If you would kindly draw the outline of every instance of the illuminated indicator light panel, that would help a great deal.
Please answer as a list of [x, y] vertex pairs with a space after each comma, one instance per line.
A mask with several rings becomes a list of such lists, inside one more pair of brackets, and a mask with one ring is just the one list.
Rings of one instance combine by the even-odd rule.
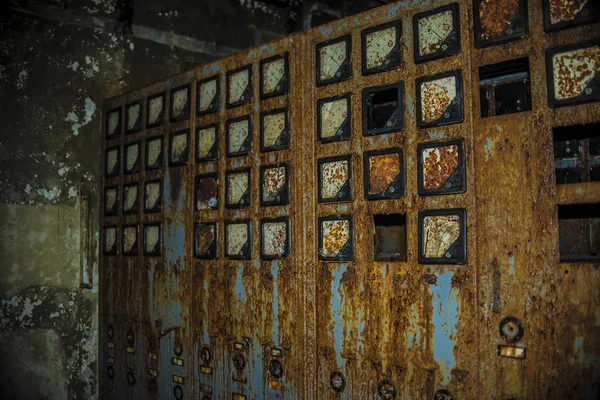
[[261, 258], [266, 260], [279, 259], [284, 259], [289, 255], [290, 245], [289, 218], [285, 217], [270, 219], [265, 219], [261, 220]]
[[245, 347], [244, 343], [239, 342], [235, 342], [234, 345], [234, 349], [237, 350], [241, 350]]
[[226, 77], [227, 84], [226, 97], [226, 104], [228, 109], [249, 103], [252, 99], [252, 65], [247, 65], [232, 71], [228, 71]]
[[428, 77], [421, 77], [416, 80], [417, 100], [417, 127], [424, 128], [462, 122], [464, 118], [462, 82], [462, 75], [461, 70], [457, 70]]
[[165, 108], [165, 93], [161, 93], [147, 98], [146, 128], [150, 128], [157, 127], [163, 124], [164, 120]]
[[142, 100], [139, 100], [132, 103], [126, 105], [125, 110], [125, 121], [126, 119], [125, 133], [128, 134], [134, 133], [140, 131], [142, 126]]
[[225, 256], [230, 259], [247, 260], [251, 258], [252, 247], [251, 232], [251, 222], [248, 220], [241, 220], [237, 221], [225, 221]]
[[600, 6], [597, 1], [591, 0], [543, 0], [544, 28], [545, 32], [551, 32], [574, 27], [598, 21], [600, 18]]
[[402, 33], [402, 25], [400, 20], [396, 20], [382, 25], [363, 30], [361, 34], [362, 50], [362, 74], [367, 75], [385, 71], [400, 66], [401, 62], [401, 46], [400, 42]]
[[287, 108], [283, 108], [261, 113], [260, 126], [260, 148], [261, 152], [266, 152], [290, 148], [290, 136], [289, 129], [288, 112]]
[[558, 107], [600, 101], [600, 39], [592, 42], [556, 47], [546, 51], [546, 67], [548, 87], [548, 102], [551, 107]]
[[272, 348], [271, 351], [271, 355], [274, 357], [281, 357], [282, 355], [282, 350], [278, 348]]
[[109, 187], [105, 188], [104, 195], [104, 216], [116, 216], [118, 213], [118, 186]]
[[352, 261], [354, 256], [353, 247], [353, 224], [351, 215], [339, 215], [319, 218], [319, 259], [325, 261]]
[[414, 48], [415, 63], [421, 63], [454, 55], [460, 52], [460, 27], [459, 6], [457, 2], [422, 13], [415, 14], [413, 18]]
[[219, 146], [218, 123], [197, 128], [196, 133], [196, 161], [199, 162], [214, 161], [218, 159], [219, 152], [218, 151]]
[[329, 98], [321, 99], [317, 100], [317, 137], [320, 142], [325, 143], [347, 140], [352, 137], [351, 95], [348, 93], [343, 95]]
[[466, 192], [466, 172], [464, 164], [463, 139], [444, 142], [438, 142], [422, 143], [417, 146], [418, 172], [418, 192], [420, 196], [460, 193]]
[[138, 213], [139, 209], [138, 205], [139, 203], [139, 192], [137, 183], [131, 183], [133, 184], [123, 185], [123, 213], [126, 215], [133, 215]]
[[162, 137], [146, 139], [145, 167], [146, 170], [153, 170], [160, 169], [163, 165], [164, 156], [163, 149], [163, 141]]
[[261, 166], [260, 170], [261, 176], [261, 180], [260, 184], [261, 192], [260, 202], [261, 206], [285, 205], [289, 203], [289, 164], [278, 164], [280, 165], [266, 166]]
[[261, 61], [260, 64], [260, 98], [264, 99], [277, 96], [288, 93], [289, 89], [289, 72], [288, 53], [274, 56]]
[[111, 139], [120, 136], [121, 130], [121, 108], [116, 108], [107, 112], [106, 117], [106, 130], [105, 135], [106, 139]]
[[362, 90], [362, 112], [363, 136], [371, 136], [400, 131], [404, 130], [404, 82], [399, 82], [390, 85], [366, 88]]
[[105, 177], [108, 178], [118, 176], [120, 172], [120, 149], [117, 145], [117, 147], [108, 148], [105, 152]]
[[201, 366], [200, 368], [200, 372], [207, 375], [212, 374], [212, 368], [210, 367], [205, 366]]
[[190, 115], [191, 99], [191, 88], [190, 84], [186, 84], [177, 88], [172, 89], [170, 93], [170, 118], [171, 122], [180, 121], [188, 119]]
[[339, 82], [350, 78], [351, 74], [351, 36], [347, 35], [342, 37], [323, 42], [316, 45], [316, 82], [317, 86], [321, 86]]
[[401, 198], [404, 194], [405, 190], [405, 171], [403, 149], [395, 148], [397, 149], [390, 149], [365, 152], [363, 162], [365, 198], [369, 200]]
[[524, 348], [499, 345], [498, 348], [498, 355], [502, 357], [512, 358], [519, 359], [525, 359], [526, 357], [526, 349]]
[[319, 202], [341, 202], [352, 201], [352, 186], [351, 182], [352, 178], [351, 156], [341, 156], [339, 157], [331, 157], [320, 159], [318, 161]]
[[197, 85], [197, 96], [196, 113], [198, 116], [213, 113], [219, 110], [220, 84], [219, 76], [214, 76], [198, 82]]
[[170, 137], [169, 150], [169, 165], [172, 166], [184, 165], [187, 164], [189, 156], [189, 130], [184, 130], [172, 133], [171, 133]]
[[145, 183], [144, 200], [144, 213], [157, 213], [162, 211], [162, 180], [155, 180], [153, 181], [149, 181]]
[[204, 259], [216, 259], [217, 255], [217, 222], [209, 222], [205, 223], [200, 223], [195, 226], [195, 251], [194, 253], [197, 258]]
[[250, 152], [252, 140], [252, 125], [250, 116], [246, 115], [235, 119], [228, 120], [226, 126], [226, 153], [228, 157], [232, 157], [246, 155]]
[[227, 209], [233, 209], [247, 207], [250, 205], [251, 199], [250, 193], [251, 179], [251, 168], [246, 168], [244, 169], [226, 171], [226, 184], [225, 191], [226, 201], [225, 205]]
[[162, 238], [161, 227], [161, 223], [156, 223], [152, 224], [148, 224], [144, 225], [144, 255], [151, 256], [159, 256], [161, 253]]
[[195, 196], [195, 208], [197, 211], [214, 210], [218, 208], [218, 173], [210, 173], [212, 174], [199, 175], [196, 177]]
[[172, 357], [172, 364], [175, 365], [179, 366], [183, 366], [184, 362], [182, 359], [174, 357]]
[[462, 264], [466, 263], [466, 209], [447, 209], [445, 210], [435, 210], [419, 212], [419, 251], [418, 255], [419, 263], [424, 264]]
[[123, 250], [123, 255], [132, 256], [138, 256], [138, 225], [127, 225], [123, 227], [123, 238], [122, 242]]
[[109, 255], [115, 255], [118, 253], [117, 236], [117, 229], [116, 225], [111, 225], [109, 226], [105, 226], [103, 232], [104, 240], [104, 247], [103, 245], [104, 254]]
[[528, 33], [527, 0], [474, 0], [473, 8], [475, 35], [475, 43], [477, 48], [482, 48], [500, 44], [526, 37]]
[[141, 151], [140, 142], [136, 142], [131, 144], [130, 144], [125, 147], [125, 157], [124, 174], [131, 174], [139, 172], [140, 166]]

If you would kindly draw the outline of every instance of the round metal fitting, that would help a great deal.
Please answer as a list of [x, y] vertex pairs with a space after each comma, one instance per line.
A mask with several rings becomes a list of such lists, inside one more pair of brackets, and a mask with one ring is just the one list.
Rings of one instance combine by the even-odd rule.
[[202, 348], [200, 352], [200, 357], [202, 361], [204, 364], [208, 364], [212, 359], [212, 355], [210, 349], [206, 346]]
[[346, 381], [344, 375], [340, 372], [336, 371], [331, 374], [330, 378], [330, 382], [331, 388], [335, 391], [340, 393], [344, 391], [346, 385]]
[[183, 353], [183, 347], [181, 343], [179, 342], [178, 341], [175, 345], [174, 350], [175, 355], [177, 356], [181, 356]]
[[515, 343], [519, 341], [523, 337], [524, 333], [524, 329], [522, 324], [520, 320], [514, 317], [505, 317], [500, 323], [499, 328], [499, 332], [501, 337], [508, 343]]
[[235, 368], [239, 371], [240, 371], [244, 370], [245, 366], [245, 360], [244, 355], [238, 352], [234, 355], [233, 359], [233, 363]]
[[270, 362], [269, 367], [269, 372], [272, 377], [279, 379], [283, 376], [283, 366], [281, 362], [281, 361], [275, 359]]
[[396, 398], [396, 389], [391, 380], [387, 379], [383, 379], [380, 383], [378, 387], [378, 393], [380, 398], [386, 400], [391, 400]]

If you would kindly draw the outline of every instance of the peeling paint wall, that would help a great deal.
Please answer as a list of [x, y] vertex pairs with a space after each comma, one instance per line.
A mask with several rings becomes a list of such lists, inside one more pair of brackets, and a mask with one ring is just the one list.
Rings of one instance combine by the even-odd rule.
[[[245, 8], [236, 1], [208, 1], [188, 12], [185, 2], [170, 3], [154, 1], [136, 4], [133, 36], [114, 33], [113, 24], [119, 16], [112, 0], [28, 2], [11, 1], [0, 19], [0, 90], [2, 97], [0, 104], [0, 267], [0, 398], [61, 398], [84, 399], [97, 398], [98, 306], [97, 235], [101, 155], [101, 103], [105, 99], [177, 73], [183, 69], [214, 58], [207, 50], [230, 52], [278, 36], [277, 27], [267, 26], [268, 15]], [[82, 233], [81, 204], [82, 195], [89, 196], [92, 225], [92, 259], [84, 262], [93, 265], [93, 289], [80, 289], [82, 253], [80, 242]], [[256, 35], [256, 25], [269, 27], [268, 33]], [[203, 23], [212, 29], [197, 29]]]

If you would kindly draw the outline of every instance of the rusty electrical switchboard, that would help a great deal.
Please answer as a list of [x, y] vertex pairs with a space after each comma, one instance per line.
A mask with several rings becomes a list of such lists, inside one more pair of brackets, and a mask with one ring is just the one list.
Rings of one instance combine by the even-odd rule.
[[101, 252], [100, 378], [102, 399], [421, 398], [431, 399], [550, 398], [596, 399], [600, 394], [600, 79], [600, 27], [597, 4], [590, 0], [491, 0], [398, 2], [247, 50], [105, 102]]

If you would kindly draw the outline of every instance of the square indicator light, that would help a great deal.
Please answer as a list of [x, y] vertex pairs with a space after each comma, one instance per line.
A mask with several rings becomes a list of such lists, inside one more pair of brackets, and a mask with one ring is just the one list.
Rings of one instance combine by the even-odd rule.
[[556, 31], [595, 22], [600, 19], [600, 5], [597, 1], [591, 0], [543, 0], [544, 26], [544, 31], [549, 32]]
[[463, 193], [466, 189], [466, 172], [464, 164], [463, 139], [449, 141], [424, 143], [417, 145], [418, 173], [418, 192], [420, 196], [458, 193]]
[[391, 85], [367, 88], [362, 90], [362, 113], [363, 135], [368, 136], [377, 135], [392, 132], [404, 130], [404, 82], [399, 82]]
[[261, 193], [260, 202], [261, 206], [267, 206], [289, 204], [289, 164], [278, 164], [280, 165], [265, 166], [261, 166], [260, 170], [261, 174]]
[[105, 177], [108, 178], [118, 176], [120, 172], [120, 149], [117, 145], [116, 147], [109, 148], [105, 150]]
[[548, 88], [548, 102], [551, 107], [557, 107], [600, 101], [600, 40], [591, 42], [557, 47], [546, 51], [546, 65]]
[[155, 138], [147, 139], [146, 141], [145, 166], [146, 170], [153, 170], [160, 169], [163, 165], [163, 161], [164, 157], [163, 152], [163, 137], [157, 137]]
[[231, 108], [245, 104], [250, 103], [252, 96], [252, 65], [247, 65], [232, 71], [228, 71], [226, 75], [227, 85], [226, 99], [227, 101], [227, 108]]
[[325, 261], [352, 261], [354, 256], [353, 251], [353, 224], [351, 215], [340, 215], [336, 216], [323, 217], [319, 218], [319, 259]]
[[123, 255], [132, 256], [138, 256], [138, 225], [127, 225], [123, 227], [123, 244], [122, 242], [123, 250]]
[[196, 194], [195, 199], [196, 205], [195, 210], [214, 210], [218, 208], [218, 173], [210, 173], [212, 174], [198, 175], [196, 178]]
[[161, 253], [162, 240], [161, 227], [161, 223], [157, 223], [153, 224], [148, 224], [144, 225], [144, 243], [143, 245], [144, 255], [151, 256], [159, 256]]
[[220, 86], [220, 81], [218, 76], [214, 76], [198, 82], [197, 85], [197, 107], [196, 111], [197, 115], [204, 115], [216, 112], [219, 110]]
[[162, 182], [159, 178], [159, 180], [149, 181], [145, 183], [144, 202], [144, 213], [157, 213], [162, 211]]
[[462, 77], [461, 70], [457, 70], [428, 77], [421, 77], [416, 80], [417, 98], [417, 127], [424, 128], [462, 122], [464, 118], [462, 82]]
[[231, 209], [247, 207], [250, 205], [251, 201], [250, 189], [251, 185], [251, 168], [247, 168], [243, 169], [226, 171], [226, 185], [225, 189], [226, 201], [225, 205], [227, 209]]
[[170, 134], [170, 141], [169, 164], [171, 166], [183, 165], [187, 164], [189, 156], [189, 130], [184, 130], [176, 132]]
[[106, 127], [105, 138], [108, 139], [119, 137], [121, 132], [121, 108], [119, 107], [111, 110], [107, 112], [106, 117]]
[[246, 155], [250, 152], [252, 139], [252, 126], [250, 116], [246, 115], [235, 119], [228, 120], [226, 124], [226, 140], [227, 156], [230, 157]]
[[281, 218], [269, 219], [261, 219], [261, 258], [266, 260], [279, 259], [285, 259], [289, 255], [290, 247], [289, 220], [286, 216]]
[[528, 33], [527, 0], [474, 0], [473, 5], [475, 36], [475, 43], [477, 48], [482, 48], [500, 44], [526, 37]]
[[117, 237], [117, 226], [115, 225], [104, 226], [103, 233], [103, 253], [107, 255], [114, 255], [118, 254]]
[[134, 133], [140, 131], [142, 126], [142, 100], [138, 100], [129, 104], [127, 104], [125, 108], [126, 112], [126, 134]]
[[352, 135], [352, 124], [351, 101], [350, 92], [340, 96], [317, 100], [317, 140], [323, 143], [339, 141], [350, 139]]
[[165, 93], [161, 93], [147, 98], [147, 113], [146, 128], [153, 128], [162, 125], [164, 121], [165, 105]]
[[190, 84], [186, 84], [177, 88], [172, 89], [170, 93], [170, 122], [180, 121], [188, 119], [190, 115], [191, 103], [191, 88]]
[[365, 152], [363, 160], [364, 182], [365, 198], [369, 200], [401, 198], [405, 192], [405, 170], [403, 150], [398, 148], [394, 149], [390, 149]]
[[458, 3], [453, 3], [448, 5], [425, 12], [414, 15], [413, 19], [414, 43], [414, 49], [415, 63], [421, 63], [454, 55], [459, 53], [461, 47], [460, 40], [460, 26], [459, 7]]
[[316, 82], [317, 86], [321, 86], [339, 82], [351, 77], [351, 36], [347, 35], [342, 37], [323, 42], [316, 45], [316, 58], [317, 62], [316, 69]]
[[136, 142], [131, 144], [130, 144], [125, 147], [125, 163], [124, 174], [131, 174], [139, 172], [140, 168], [141, 148], [140, 142]]
[[236, 221], [225, 221], [225, 257], [229, 259], [242, 260], [249, 260], [251, 257], [252, 248], [251, 229], [251, 220], [240, 220]]
[[290, 148], [290, 140], [288, 116], [288, 108], [283, 108], [261, 113], [260, 126], [260, 148], [261, 152], [266, 152]]
[[211, 125], [200, 127], [196, 129], [196, 162], [215, 161], [218, 159], [219, 140], [218, 129], [218, 124], [211, 124]]
[[104, 216], [116, 216], [118, 213], [118, 186], [109, 187], [105, 188], [104, 193]]
[[289, 89], [289, 74], [288, 53], [274, 56], [261, 61], [260, 64], [260, 95], [261, 99], [264, 99], [277, 96], [288, 93]]
[[392, 69], [401, 65], [401, 52], [400, 41], [402, 33], [402, 25], [401, 20], [397, 20], [381, 25], [363, 30], [361, 34], [362, 54], [362, 74], [365, 75], [381, 72]]
[[196, 224], [194, 229], [195, 235], [195, 244], [194, 251], [195, 257], [202, 259], [216, 259], [217, 255], [217, 248], [218, 240], [217, 238], [218, 226], [217, 222], [208, 222]]
[[466, 263], [466, 209], [447, 209], [445, 210], [437, 210], [423, 211], [418, 213], [419, 227], [419, 246], [418, 261], [422, 264], [457, 264], [461, 265]]
[[353, 201], [351, 182], [352, 176], [351, 155], [346, 156], [341, 156], [324, 158], [318, 160], [319, 201], [320, 202], [336, 202]]
[[126, 215], [130, 215], [137, 214], [139, 209], [138, 205], [139, 201], [138, 202], [139, 197], [138, 184], [136, 183], [132, 183], [123, 186], [123, 213]]

